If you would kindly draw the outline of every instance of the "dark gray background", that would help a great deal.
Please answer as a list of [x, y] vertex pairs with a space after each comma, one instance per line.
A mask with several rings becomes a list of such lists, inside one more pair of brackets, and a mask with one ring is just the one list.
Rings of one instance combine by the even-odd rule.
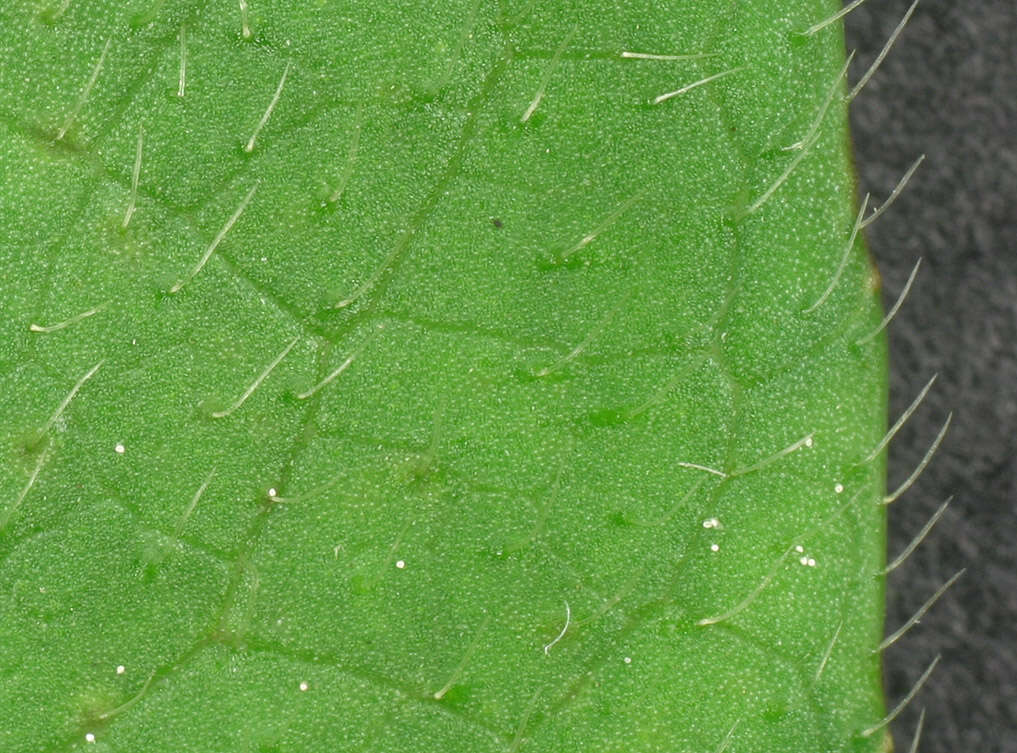
[[[955, 502], [917, 552], [890, 577], [887, 630], [897, 629], [951, 574], [966, 566], [967, 573], [902, 640], [885, 651], [888, 703], [895, 706], [938, 652], [944, 657], [927, 684], [894, 726], [898, 752], [908, 750], [921, 707], [927, 710], [921, 753], [1017, 753], [1017, 477], [1014, 459], [1017, 442], [1017, 135], [1017, 2], [1006, 1], [923, 0], [882, 67], [851, 108], [861, 194], [870, 190], [878, 206], [919, 153], [928, 157], [894, 207], [868, 229], [868, 241], [882, 271], [886, 304], [894, 302], [918, 256], [924, 259], [917, 280], [891, 328], [891, 422], [898, 417], [933, 373], [941, 375], [928, 397], [891, 446], [889, 486], [893, 489], [918, 463], [950, 410], [955, 418], [939, 454], [913, 488], [890, 507], [890, 556], [901, 550], [949, 494]], [[905, 12], [911, 0], [870, 0], [846, 17], [848, 49], [858, 48], [852, 81], [865, 70]]]

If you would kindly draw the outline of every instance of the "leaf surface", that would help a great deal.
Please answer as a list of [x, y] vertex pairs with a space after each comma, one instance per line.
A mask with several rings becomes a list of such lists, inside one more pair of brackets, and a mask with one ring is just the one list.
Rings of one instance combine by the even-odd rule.
[[800, 32], [837, 10], [831, 2], [475, 2], [407, 3], [52, 0], [0, 7], [0, 295], [3, 301], [0, 503], [0, 741], [3, 751], [710, 751], [751, 752], [881, 750], [883, 706], [877, 652], [883, 615], [884, 459], [864, 460], [885, 431], [885, 342], [860, 340], [880, 324], [878, 279], [852, 229], [856, 215], [845, 119], [839, 23], [809, 37]]

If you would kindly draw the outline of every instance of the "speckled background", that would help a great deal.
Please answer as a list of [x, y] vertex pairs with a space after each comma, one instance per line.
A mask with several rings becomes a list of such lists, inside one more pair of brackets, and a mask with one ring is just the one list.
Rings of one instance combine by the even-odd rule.
[[[955, 419], [937, 457], [911, 491], [891, 506], [891, 556], [902, 549], [949, 494], [956, 500], [919, 550], [891, 577], [887, 628], [896, 629], [952, 574], [965, 566], [968, 572], [909, 634], [886, 651], [887, 689], [891, 706], [902, 698], [937, 652], [944, 656], [930, 681], [896, 724], [897, 750], [907, 752], [921, 707], [927, 710], [921, 753], [992, 753], [1017, 749], [1017, 321], [1017, 3], [923, 0], [878, 74], [854, 103], [852, 117], [862, 193], [871, 191], [878, 205], [919, 153], [928, 157], [894, 207], [869, 228], [868, 240], [881, 268], [887, 301], [895, 300], [918, 256], [924, 259], [918, 277], [891, 330], [891, 422], [903, 411], [933, 373], [941, 375], [929, 396], [892, 445], [889, 485], [893, 489], [919, 461], [950, 410]], [[859, 48], [854, 77], [873, 59], [909, 5], [909, 0], [870, 0], [848, 16], [848, 48]]]

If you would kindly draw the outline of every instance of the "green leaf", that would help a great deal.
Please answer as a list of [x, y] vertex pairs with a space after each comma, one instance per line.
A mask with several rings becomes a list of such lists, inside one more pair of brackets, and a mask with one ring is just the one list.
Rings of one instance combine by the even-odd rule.
[[0, 747], [5, 751], [720, 751], [879, 751], [885, 746], [878, 652], [883, 617], [884, 457], [867, 458], [885, 431], [886, 365], [880, 318], [878, 279], [857, 236], [839, 22], [811, 35], [802, 32], [837, 9], [833, 2], [449, 0], [434, 4], [368, 2], [11, 0], [0, 7], [0, 294], [3, 302], [0, 509]]

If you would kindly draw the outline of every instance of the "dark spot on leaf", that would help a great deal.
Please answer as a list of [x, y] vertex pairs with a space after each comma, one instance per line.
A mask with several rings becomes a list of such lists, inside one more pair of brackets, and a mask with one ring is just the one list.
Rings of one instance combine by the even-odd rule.
[[609, 523], [617, 527], [629, 527], [635, 524], [627, 515], [624, 511], [618, 510], [610, 514], [607, 519]]
[[35, 461], [43, 450], [45, 450], [49, 442], [47, 436], [36, 428], [32, 428], [25, 431], [18, 435], [14, 442], [16, 448], [28, 459]]
[[763, 712], [763, 716], [767, 721], [778, 722], [787, 716], [788, 710], [785, 704], [773, 703], [767, 706]]

